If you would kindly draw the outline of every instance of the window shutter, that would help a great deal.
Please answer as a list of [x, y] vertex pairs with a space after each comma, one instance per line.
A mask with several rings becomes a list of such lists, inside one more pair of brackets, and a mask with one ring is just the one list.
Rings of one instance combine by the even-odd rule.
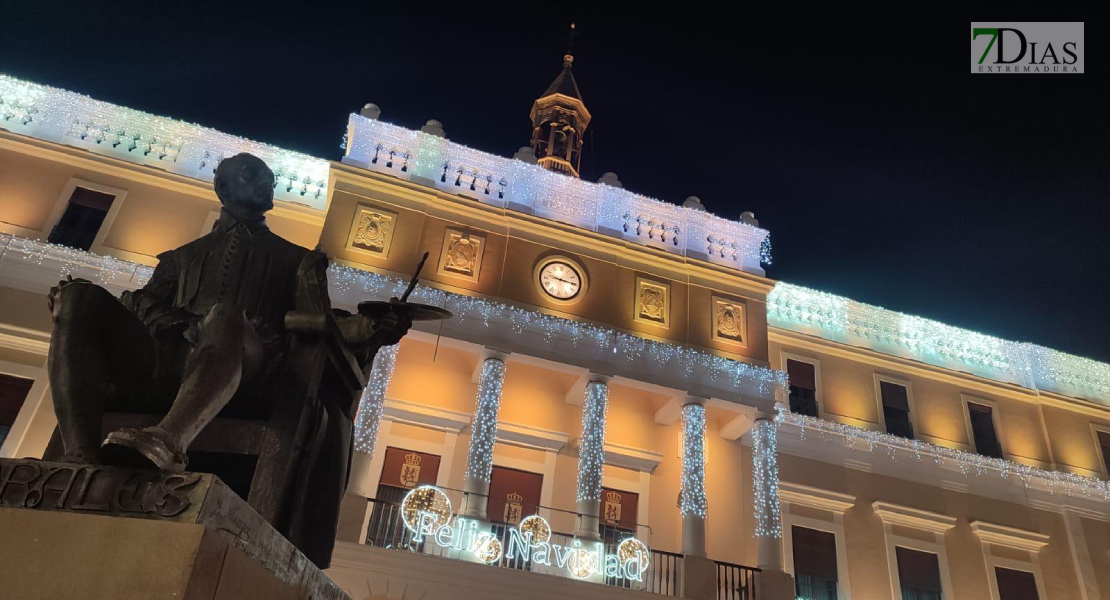
[[899, 577], [901, 585], [941, 593], [942, 589], [938, 557], [934, 554], [901, 547], [896, 547], [896, 554]]
[[995, 567], [1000, 600], [1039, 600], [1035, 577], [1033, 573], [999, 567]]
[[836, 544], [835, 535], [831, 533], [797, 526], [792, 526], [792, 544], [795, 573], [818, 577], [833, 581], [838, 581], [837, 575]]
[[815, 373], [815, 369], [814, 365], [804, 362], [787, 359], [787, 369], [791, 386], [807, 389], [816, 390]]
[[895, 408], [909, 412], [908, 395], [907, 388], [901, 385], [884, 381], [880, 381], [880, 389], [882, 400], [882, 404], [886, 407]]

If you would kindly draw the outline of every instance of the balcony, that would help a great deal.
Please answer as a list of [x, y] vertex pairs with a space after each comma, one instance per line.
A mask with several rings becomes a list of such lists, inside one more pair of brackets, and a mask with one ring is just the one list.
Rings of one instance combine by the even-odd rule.
[[[329, 575], [356, 598], [381, 595], [385, 586], [419, 590], [414, 596], [467, 598], [474, 592], [484, 598], [524, 598], [547, 597], [586, 598], [634, 598], [645, 592], [670, 597], [682, 597], [683, 555], [640, 546], [647, 551], [642, 566], [635, 556], [619, 569], [613, 559], [630, 555], [622, 546], [633, 534], [607, 535], [601, 542], [576, 539], [572, 534], [556, 531], [572, 529], [579, 518], [578, 514], [540, 506], [537, 512], [544, 516], [546, 546], [551, 556], [541, 557], [536, 543], [529, 558], [521, 553], [521, 530], [528, 529], [528, 541], [532, 530], [523, 520], [517, 527], [500, 523], [480, 524], [452, 512], [454, 523], [433, 535], [413, 524], [411, 505], [369, 498], [367, 526], [362, 544], [339, 543]], [[755, 600], [756, 569], [717, 561], [717, 600]], [[447, 538], [470, 528], [477, 523], [479, 533], [469, 552]], [[441, 490], [461, 504], [462, 493], [455, 490]], [[650, 528], [638, 526], [639, 537], [650, 539]], [[579, 556], [598, 569], [580, 568]], [[422, 512], [427, 523], [433, 518]], [[590, 555], [601, 558], [599, 565]]]

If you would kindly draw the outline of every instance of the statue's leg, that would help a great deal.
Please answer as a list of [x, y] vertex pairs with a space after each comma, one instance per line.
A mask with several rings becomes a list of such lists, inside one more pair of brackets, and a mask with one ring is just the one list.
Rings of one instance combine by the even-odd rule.
[[65, 450], [65, 461], [87, 464], [99, 463], [103, 406], [111, 384], [130, 390], [141, 390], [155, 369], [155, 347], [146, 327], [107, 290], [90, 283], [71, 283], [61, 288], [54, 303], [54, 325], [47, 363], [52, 397]]
[[200, 324], [197, 345], [186, 361], [182, 383], [172, 407], [160, 425], [183, 448], [187, 448], [199, 432], [227, 405], [238, 389], [242, 381], [248, 381], [259, 371], [262, 361], [262, 345], [258, 335], [241, 310], [232, 305], [221, 303], [211, 309]]
[[113, 461], [129, 461], [120, 451], [120, 446], [140, 454], [160, 469], [178, 472], [183, 471], [187, 460], [185, 452], [192, 441], [231, 400], [243, 380], [248, 380], [260, 370], [263, 356], [262, 345], [258, 335], [241, 310], [231, 304], [217, 304], [204, 317], [199, 326], [197, 345], [186, 360], [181, 385], [171, 408], [159, 425], [141, 430], [127, 429], [110, 434], [105, 443], [105, 450], [110, 452]]

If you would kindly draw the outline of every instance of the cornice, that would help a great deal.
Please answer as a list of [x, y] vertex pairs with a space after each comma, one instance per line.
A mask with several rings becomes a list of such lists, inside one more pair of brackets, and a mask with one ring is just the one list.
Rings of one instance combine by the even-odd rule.
[[999, 525], [977, 520], [970, 523], [971, 530], [982, 542], [1009, 547], [1014, 549], [1038, 552], [1049, 543], [1050, 536], [1035, 532]]
[[781, 501], [816, 509], [829, 511], [835, 514], [843, 514], [855, 504], [856, 496], [785, 481], [779, 481], [779, 497]]
[[502, 421], [498, 421], [496, 438], [498, 442], [516, 446], [552, 452], [558, 452], [565, 446], [569, 439], [566, 434], [551, 430]]
[[939, 534], [944, 534], [955, 526], [957, 518], [937, 513], [881, 501], [876, 501], [871, 504], [875, 514], [882, 520], [885, 525], [897, 525]]
[[[641, 472], [652, 473], [662, 461], [663, 455], [649, 450], [605, 442], [603, 447], [604, 457], [604, 464]], [[581, 438], [575, 441], [576, 448], [581, 448]]]
[[468, 413], [423, 405], [396, 399], [386, 399], [383, 414], [384, 418], [396, 422], [413, 425], [456, 434], [469, 425], [471, 417]]

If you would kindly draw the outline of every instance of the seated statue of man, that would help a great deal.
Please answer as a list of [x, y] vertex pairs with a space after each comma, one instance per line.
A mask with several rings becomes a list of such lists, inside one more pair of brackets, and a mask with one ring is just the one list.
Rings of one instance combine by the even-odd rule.
[[[106, 290], [85, 280], [61, 281], [48, 297], [55, 324], [48, 359], [49, 378], [66, 461], [85, 464], [110, 464], [152, 467], [171, 472], [183, 472], [187, 463], [186, 451], [193, 439], [235, 398], [233, 406], [266, 406], [262, 387], [281, 365], [285, 346], [284, 317], [289, 310], [330, 312], [325, 254], [294, 245], [269, 231], [263, 214], [273, 208], [274, 174], [261, 159], [245, 153], [223, 160], [215, 172], [214, 187], [223, 208], [213, 230], [195, 241], [163, 254], [148, 284], [117, 299]], [[360, 315], [338, 317], [339, 328], [347, 347], [369, 362], [380, 347], [397, 343], [412, 324], [409, 315], [395, 309], [376, 318]], [[157, 425], [141, 429], [121, 429], [101, 438], [105, 400], [124, 396], [166, 415]]]

